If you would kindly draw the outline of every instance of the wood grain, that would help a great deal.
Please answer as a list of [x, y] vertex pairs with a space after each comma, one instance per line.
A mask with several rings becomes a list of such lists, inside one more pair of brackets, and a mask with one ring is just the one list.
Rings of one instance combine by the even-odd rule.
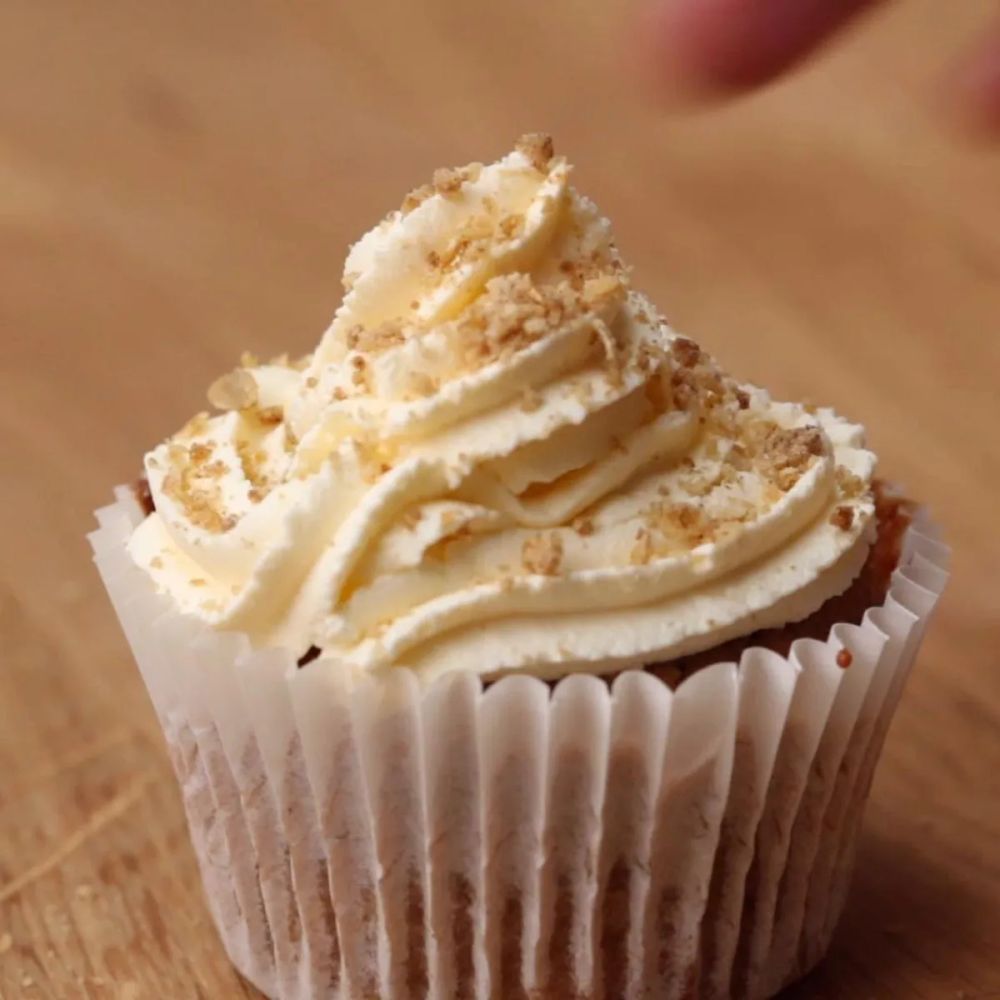
[[578, 183], [609, 212], [638, 278], [678, 326], [704, 342], [732, 368], [786, 395], [832, 401], [869, 426], [885, 472], [935, 508], [956, 547], [955, 577], [904, 700], [875, 786], [855, 890], [831, 958], [791, 995], [802, 1000], [1000, 996], [1000, 543], [996, 499], [1000, 492], [1000, 192], [997, 153], [963, 147], [928, 115], [928, 93], [948, 54], [970, 40], [996, 6], [988, 0], [914, 0], [890, 9], [796, 79], [718, 113], [679, 117], [643, 102], [633, 84], [620, 5], [600, 0], [351, 3], [5, 0], [0, 20], [0, 540], [0, 989], [3, 999], [249, 997], [218, 946], [203, 904], [178, 798], [148, 702], [90, 563], [84, 535], [111, 485], [135, 474], [141, 453], [201, 405], [205, 385], [244, 349], [307, 351], [334, 309], [343, 248], [437, 165], [494, 157], [524, 130], [547, 128], [579, 166]]

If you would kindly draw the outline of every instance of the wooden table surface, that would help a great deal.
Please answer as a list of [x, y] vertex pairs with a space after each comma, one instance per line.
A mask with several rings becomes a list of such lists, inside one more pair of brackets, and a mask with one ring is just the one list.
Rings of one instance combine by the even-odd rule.
[[892, 730], [873, 794], [855, 890], [831, 957], [792, 997], [943, 999], [1000, 996], [1000, 180], [998, 152], [964, 146], [928, 113], [935, 75], [996, 8], [990, 0], [910, 0], [889, 10], [795, 80], [718, 113], [679, 117], [642, 102], [625, 51], [623, 14], [612, 0], [330, 3], [4, 0], [0, 21], [0, 772], [0, 993], [2, 998], [220, 998], [256, 996], [228, 967], [204, 907], [178, 797], [151, 709], [92, 566], [84, 536], [111, 486], [136, 474], [141, 453], [202, 405], [204, 387], [247, 347], [263, 354], [310, 349], [337, 303], [344, 248], [438, 165], [494, 158], [523, 130], [549, 129], [578, 166], [577, 183], [609, 213], [638, 279], [673, 321], [738, 371], [786, 396], [831, 401], [868, 425], [884, 471], [934, 507], [956, 549], [954, 578]]

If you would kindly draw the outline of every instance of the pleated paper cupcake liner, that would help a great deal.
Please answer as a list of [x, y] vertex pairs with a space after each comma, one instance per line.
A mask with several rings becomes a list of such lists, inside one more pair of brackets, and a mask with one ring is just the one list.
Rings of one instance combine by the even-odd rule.
[[[810, 969], [824, 954], [845, 901], [863, 809], [885, 735], [929, 618], [947, 579], [948, 552], [923, 514], [911, 526], [885, 602], [867, 612], [861, 625], [837, 624], [826, 641], [798, 640], [787, 658], [761, 648], [696, 672], [674, 691], [648, 673], [628, 670], [610, 683], [589, 675], [568, 676], [552, 688], [531, 676], [509, 676], [485, 687], [473, 673], [453, 673], [425, 686], [408, 669], [351, 681], [323, 659], [299, 669], [288, 651], [253, 649], [245, 636], [216, 632], [177, 612], [132, 562], [124, 545], [142, 514], [128, 490], [121, 488], [91, 537], [95, 558], [155, 706], [174, 763], [211, 913], [235, 967], [269, 997], [296, 1000], [328, 998], [600, 1000], [754, 998], [769, 996]], [[849, 670], [836, 662], [845, 647], [853, 659]]]

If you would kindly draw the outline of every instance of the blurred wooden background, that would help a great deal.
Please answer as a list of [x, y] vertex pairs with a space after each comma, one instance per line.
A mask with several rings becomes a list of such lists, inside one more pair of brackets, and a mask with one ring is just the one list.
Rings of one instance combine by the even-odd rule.
[[141, 453], [202, 405], [204, 387], [245, 349], [308, 351], [337, 304], [344, 248], [436, 166], [495, 157], [523, 130], [547, 129], [578, 166], [577, 183], [609, 213], [638, 279], [680, 328], [702, 341], [732, 368], [784, 395], [832, 402], [869, 426], [885, 472], [934, 506], [956, 547], [956, 575], [894, 726], [874, 792], [856, 889], [832, 956], [794, 998], [945, 998], [1000, 996], [1000, 433], [1000, 153], [962, 146], [927, 112], [936, 74], [995, 9], [991, 0], [910, 0], [884, 12], [799, 77], [721, 112], [678, 118], [641, 100], [629, 61], [625, 13], [611, 0], [471, 4], [377, 0], [368, 3], [158, 0], [5, 0], [0, 12], [0, 997], [10, 999], [249, 997], [219, 949], [203, 905], [175, 788], [148, 703], [91, 565], [83, 536], [112, 485], [137, 473]]

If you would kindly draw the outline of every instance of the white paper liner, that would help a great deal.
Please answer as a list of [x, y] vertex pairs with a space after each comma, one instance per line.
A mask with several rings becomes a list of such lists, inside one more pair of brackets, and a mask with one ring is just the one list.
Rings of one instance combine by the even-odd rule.
[[[142, 515], [129, 489], [119, 488], [116, 503], [97, 512], [100, 527], [90, 536], [95, 558], [151, 696], [171, 751], [212, 915], [235, 967], [273, 998], [559, 998], [753, 998], [770, 996], [809, 969], [824, 953], [845, 900], [864, 805], [885, 735], [929, 618], [947, 579], [948, 551], [922, 513], [910, 528], [884, 606], [868, 610], [861, 625], [835, 625], [827, 642], [799, 640], [786, 659], [762, 648], [694, 673], [675, 691], [643, 671], [623, 672], [611, 685], [587, 674], [567, 677], [552, 689], [531, 676], [510, 676], [485, 688], [474, 674], [452, 673], [425, 687], [406, 669], [349, 686], [322, 660], [299, 670], [287, 651], [253, 650], [244, 636], [217, 633], [174, 611], [127, 555], [125, 542]], [[849, 670], [836, 665], [842, 647], [853, 654]]]

